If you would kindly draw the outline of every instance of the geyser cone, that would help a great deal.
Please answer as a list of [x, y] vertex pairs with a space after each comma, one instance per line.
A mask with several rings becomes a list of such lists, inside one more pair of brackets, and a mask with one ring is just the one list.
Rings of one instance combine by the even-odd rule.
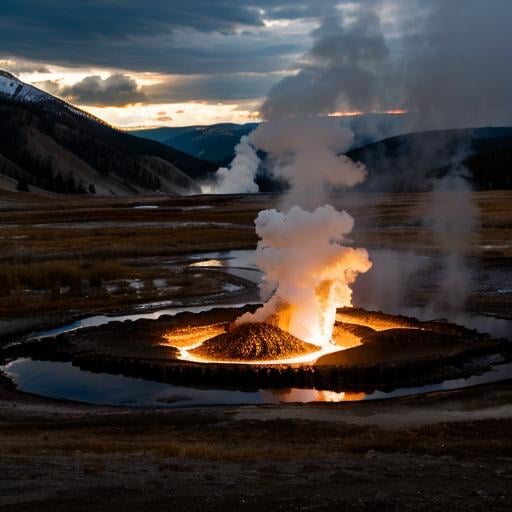
[[193, 356], [213, 360], [252, 361], [263, 361], [284, 359], [317, 352], [319, 348], [297, 338], [277, 327], [264, 323], [247, 323], [236, 327], [229, 332], [211, 338], [197, 348], [189, 351]]

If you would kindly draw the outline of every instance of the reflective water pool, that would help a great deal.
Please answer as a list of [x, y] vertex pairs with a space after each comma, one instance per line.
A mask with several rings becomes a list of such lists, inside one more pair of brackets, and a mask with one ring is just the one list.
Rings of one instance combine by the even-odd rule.
[[245, 302], [243, 303], [232, 303], [212, 304], [200, 306], [170, 307], [146, 313], [138, 313], [114, 316], [100, 315], [91, 316], [74, 322], [56, 327], [51, 329], [39, 331], [32, 334], [30, 338], [40, 338], [53, 337], [63, 333], [87, 327], [99, 326], [118, 321], [135, 321], [141, 319], [150, 319], [155, 320], [165, 315], [173, 316], [180, 313], [185, 312], [197, 313], [209, 311], [215, 308], [220, 308], [243, 307], [249, 303]]
[[197, 267], [222, 267], [228, 274], [245, 279], [254, 283], [260, 283], [263, 274], [256, 265], [255, 260], [255, 251], [251, 250], [231, 250], [233, 251], [215, 252], [210, 252], [190, 257], [190, 266]]
[[290, 402], [335, 402], [385, 399], [431, 392], [462, 388], [501, 380], [512, 377], [512, 363], [504, 364], [495, 364], [491, 370], [483, 374], [465, 379], [455, 379], [436, 384], [410, 388], [401, 388], [389, 392], [375, 391], [369, 393], [349, 391], [336, 391], [316, 389], [261, 389], [253, 392], [235, 390], [207, 389], [179, 386], [117, 375], [84, 371], [67, 362], [40, 361], [25, 358], [12, 361], [1, 369], [15, 381], [19, 390], [51, 398], [79, 401], [97, 405], [178, 407], [204, 405], [229, 405], [274, 404]]

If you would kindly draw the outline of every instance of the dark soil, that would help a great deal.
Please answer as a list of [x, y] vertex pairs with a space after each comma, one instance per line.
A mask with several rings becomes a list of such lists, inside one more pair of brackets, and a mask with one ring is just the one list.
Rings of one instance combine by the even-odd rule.
[[320, 349], [316, 346], [305, 342], [297, 338], [278, 327], [263, 323], [250, 323], [241, 325], [226, 333], [221, 334], [206, 341], [199, 347], [191, 351], [192, 355], [213, 359], [239, 361], [262, 360], [282, 359], [312, 353]]

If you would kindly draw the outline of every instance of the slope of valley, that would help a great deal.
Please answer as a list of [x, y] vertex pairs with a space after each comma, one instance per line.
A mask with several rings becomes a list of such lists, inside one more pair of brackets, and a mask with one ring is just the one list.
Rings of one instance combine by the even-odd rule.
[[103, 195], [129, 195], [144, 192], [160, 192], [174, 194], [194, 193], [201, 191], [197, 181], [206, 178], [216, 171], [217, 166], [154, 141], [140, 138], [115, 129], [102, 121], [58, 99], [22, 82], [5, 72], [0, 72], [0, 188], [25, 191], [42, 190], [58, 193], [85, 193]]

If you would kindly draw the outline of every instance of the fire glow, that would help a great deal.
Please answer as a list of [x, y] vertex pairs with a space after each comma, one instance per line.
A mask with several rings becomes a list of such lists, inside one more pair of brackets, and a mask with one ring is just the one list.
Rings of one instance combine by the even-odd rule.
[[313, 364], [322, 356], [343, 350], [343, 347], [331, 343], [331, 344], [321, 348], [316, 352], [286, 358], [278, 359], [252, 360], [248, 361], [238, 360], [229, 360], [215, 359], [196, 356], [190, 352], [193, 349], [198, 347], [202, 344], [199, 343], [180, 350], [179, 359], [193, 362], [202, 363], [256, 365], [283, 365], [306, 364]]
[[172, 346], [179, 350], [179, 360], [209, 364], [233, 364], [256, 365], [314, 365], [320, 357], [360, 345], [363, 341], [362, 336], [354, 334], [345, 328], [350, 325], [368, 326], [372, 331], [379, 331], [389, 329], [419, 329], [407, 323], [403, 323], [399, 320], [395, 321], [389, 319], [385, 321], [381, 319], [376, 314], [374, 318], [354, 318], [349, 314], [345, 313], [336, 313], [336, 321], [344, 320], [350, 323], [337, 323], [331, 340], [316, 351], [304, 354], [299, 354], [289, 357], [279, 357], [271, 359], [253, 359], [244, 361], [239, 359], [226, 359], [215, 357], [200, 356], [192, 352], [213, 337], [223, 333], [234, 325], [220, 323], [197, 326], [185, 326], [172, 329], [163, 336], [162, 344]]

